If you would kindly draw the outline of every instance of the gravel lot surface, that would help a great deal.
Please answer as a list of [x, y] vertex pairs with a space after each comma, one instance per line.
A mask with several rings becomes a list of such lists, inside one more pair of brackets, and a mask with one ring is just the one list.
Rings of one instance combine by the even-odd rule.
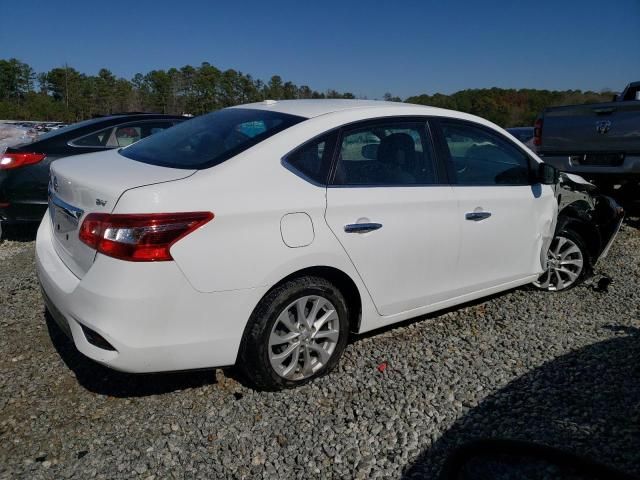
[[[491, 437], [536, 441], [573, 452], [637, 475], [640, 471], [640, 225], [636, 218], [623, 228], [608, 258], [599, 265], [594, 283], [559, 294], [548, 294], [522, 289], [353, 340], [335, 373], [302, 388], [279, 393], [254, 392], [236, 381], [233, 372], [212, 371], [169, 375], [133, 376], [110, 371], [84, 359], [45, 318], [34, 270], [33, 241], [6, 241], [0, 245], [0, 478], [370, 478], [433, 478], [455, 446], [472, 439]], [[613, 279], [607, 289], [596, 286], [604, 275]]]

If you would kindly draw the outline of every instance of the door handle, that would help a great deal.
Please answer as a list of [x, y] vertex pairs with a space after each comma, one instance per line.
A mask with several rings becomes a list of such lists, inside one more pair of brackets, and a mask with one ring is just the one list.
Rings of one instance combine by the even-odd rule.
[[478, 211], [480, 212], [469, 212], [465, 214], [466, 221], [467, 220], [476, 221], [480, 221], [490, 217], [492, 213], [483, 211]]
[[344, 226], [344, 231], [347, 233], [365, 233], [377, 230], [381, 228], [383, 224], [377, 223], [357, 223], [353, 224], [348, 224]]

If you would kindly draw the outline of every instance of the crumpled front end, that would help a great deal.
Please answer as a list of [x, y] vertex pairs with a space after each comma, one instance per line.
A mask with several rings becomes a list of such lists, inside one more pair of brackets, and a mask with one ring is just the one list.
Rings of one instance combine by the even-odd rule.
[[556, 195], [558, 199], [559, 208], [557, 232], [569, 225], [580, 225], [580, 229], [588, 243], [593, 265], [601, 258], [606, 256], [621, 226], [624, 216], [624, 209], [612, 198], [600, 193], [597, 187], [577, 175], [561, 173], [559, 183], [556, 190]]

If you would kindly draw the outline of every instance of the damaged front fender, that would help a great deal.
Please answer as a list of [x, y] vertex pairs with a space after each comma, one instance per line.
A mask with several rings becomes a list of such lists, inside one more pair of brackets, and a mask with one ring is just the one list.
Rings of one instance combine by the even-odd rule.
[[599, 193], [598, 188], [581, 177], [571, 174], [561, 173], [556, 189], [556, 196], [558, 203], [558, 220], [555, 229], [556, 233], [566, 229], [571, 229], [580, 235], [584, 240], [589, 252], [591, 267], [595, 265], [598, 260], [606, 255], [618, 232], [624, 217], [624, 211], [613, 198]]

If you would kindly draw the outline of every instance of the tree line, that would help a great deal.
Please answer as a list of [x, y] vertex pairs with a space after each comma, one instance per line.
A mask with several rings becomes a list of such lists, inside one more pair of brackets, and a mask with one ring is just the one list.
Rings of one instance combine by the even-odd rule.
[[107, 69], [101, 69], [96, 76], [86, 75], [67, 65], [38, 74], [27, 64], [13, 58], [6, 60], [0, 59], [0, 118], [77, 121], [97, 116], [130, 111], [197, 115], [234, 105], [268, 99], [329, 98], [356, 98], [351, 94], [329, 90], [321, 93], [305, 85], [299, 86], [276, 75], [266, 82], [239, 71], [231, 69], [223, 71], [206, 62], [197, 67], [187, 65], [179, 69], [154, 70], [145, 74], [137, 73], [130, 79], [119, 78]]
[[[196, 67], [188, 65], [166, 70], [153, 70], [145, 74], [137, 73], [130, 79], [116, 77], [110, 70], [103, 68], [95, 75], [87, 75], [67, 65], [38, 73], [29, 65], [14, 58], [0, 60], [0, 119], [77, 121], [101, 115], [132, 111], [198, 115], [229, 106], [268, 99], [355, 98], [352, 93], [333, 90], [321, 92], [304, 85], [299, 86], [276, 75], [265, 82], [250, 75], [233, 69], [222, 70], [206, 62]], [[539, 113], [547, 106], [564, 104], [603, 101], [611, 98], [611, 93], [582, 92], [578, 90], [558, 91], [527, 89], [516, 90], [492, 88], [459, 91], [451, 95], [438, 94], [409, 97], [406, 102], [449, 108], [479, 115], [504, 126], [531, 125]], [[386, 92], [384, 100], [403, 101], [398, 97]]]
[[445, 95], [437, 93], [433, 95], [424, 94], [407, 98], [406, 102], [457, 110], [483, 117], [503, 127], [524, 126], [532, 126], [536, 119], [545, 108], [553, 106], [604, 102], [611, 101], [615, 93], [608, 91], [597, 92], [576, 90], [555, 91], [535, 89], [513, 89], [491, 88], [489, 89], [470, 89], [459, 91], [451, 95]]

